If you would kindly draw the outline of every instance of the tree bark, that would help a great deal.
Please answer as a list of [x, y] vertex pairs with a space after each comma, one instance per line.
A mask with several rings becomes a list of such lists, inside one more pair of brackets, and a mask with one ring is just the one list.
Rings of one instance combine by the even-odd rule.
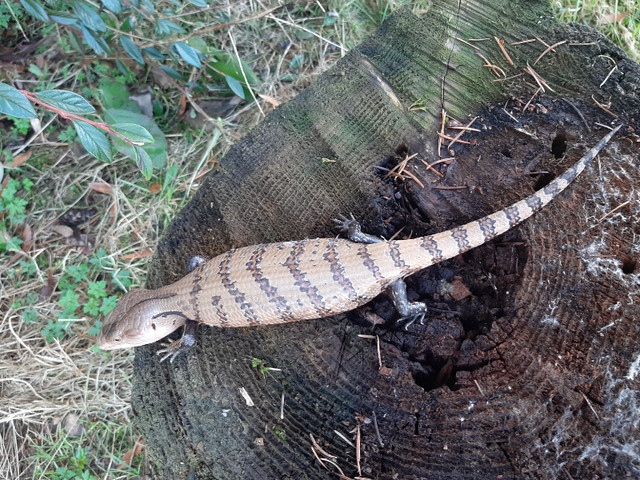
[[[567, 192], [525, 224], [489, 244], [416, 275], [409, 283], [412, 296], [462, 314], [432, 313], [425, 324], [402, 328], [384, 296], [345, 316], [249, 330], [199, 327], [197, 348], [172, 363], [159, 363], [155, 345], [136, 349], [132, 404], [158, 478], [256, 479], [336, 479], [337, 465], [348, 478], [394, 479], [559, 478], [563, 479], [639, 477], [640, 359], [637, 340], [640, 329], [639, 181], [637, 136], [626, 128]], [[605, 134], [596, 124], [638, 123], [640, 68], [599, 34], [583, 26], [559, 24], [544, 1], [459, 2], [439, 0], [420, 19], [403, 8], [289, 104], [279, 107], [233, 148], [165, 232], [149, 269], [148, 287], [155, 288], [181, 278], [191, 255], [214, 256], [230, 248], [263, 242], [333, 235], [331, 218], [353, 212], [373, 234], [412, 236], [434, 233], [481, 216], [518, 200], [562, 172]], [[461, 137], [472, 144], [437, 147], [442, 111], [464, 123], [475, 116], [477, 131]], [[384, 171], [413, 153], [405, 175], [385, 178]], [[455, 162], [434, 167], [441, 175], [423, 165], [453, 155]], [[549, 45], [567, 41], [550, 51], [539, 41], [511, 45], [538, 37]], [[313, 446], [311, 437], [335, 459], [318, 461], [328, 455]], [[494, 38], [503, 39], [511, 65]], [[491, 70], [477, 52], [505, 72]], [[540, 76], [537, 80], [524, 70], [528, 65]], [[593, 99], [607, 105], [608, 114]]]

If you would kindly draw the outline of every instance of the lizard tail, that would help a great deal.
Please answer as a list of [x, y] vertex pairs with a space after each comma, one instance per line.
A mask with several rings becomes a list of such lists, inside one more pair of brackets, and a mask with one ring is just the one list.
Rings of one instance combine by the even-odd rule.
[[406, 275], [413, 273], [429, 266], [454, 257], [467, 251], [479, 246], [514, 227], [534, 214], [545, 206], [567, 187], [585, 168], [623, 125], [619, 125], [609, 133], [569, 169], [540, 190], [510, 206], [479, 219], [443, 232], [423, 237], [398, 242], [399, 252], [407, 265]]

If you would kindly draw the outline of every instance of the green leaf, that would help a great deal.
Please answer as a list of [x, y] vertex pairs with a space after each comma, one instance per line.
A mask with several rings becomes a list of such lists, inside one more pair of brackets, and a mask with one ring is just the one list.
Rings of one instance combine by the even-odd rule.
[[139, 48], [131, 39], [131, 38], [125, 35], [121, 35], [119, 38], [120, 43], [127, 54], [132, 58], [138, 63], [142, 65], [145, 63], [141, 52]]
[[189, 0], [189, 4], [190, 3], [195, 6], [202, 8], [206, 8], [208, 5], [206, 1], [202, 0]]
[[169, 20], [163, 19], [158, 19], [156, 23], [156, 32], [161, 35], [169, 35], [177, 33], [182, 34], [186, 33], [186, 30], [173, 22]]
[[97, 298], [89, 298], [87, 302], [83, 305], [83, 312], [95, 317], [96, 315], [97, 317], [99, 313], [99, 309], [101, 302], [101, 300]]
[[54, 22], [64, 25], [68, 26], [72, 26], [81, 27], [76, 17], [71, 15], [64, 12], [56, 12], [56, 14], [51, 14], [50, 17]]
[[301, 67], [305, 62], [305, 58], [303, 54], [298, 54], [300, 55], [297, 55], [291, 60], [289, 68], [292, 69], [296, 69]]
[[44, 8], [40, 3], [35, 0], [20, 0], [20, 2], [26, 11], [34, 17], [39, 20], [45, 22], [49, 22], [49, 18]]
[[137, 144], [143, 144], [154, 143], [155, 141], [152, 135], [143, 127], [139, 125], [130, 123], [118, 123], [109, 126], [126, 139]]
[[86, 100], [81, 96], [73, 92], [62, 90], [46, 90], [35, 94], [38, 99], [49, 105], [74, 114], [87, 114], [94, 113], [95, 111], [94, 107]]
[[[166, 170], [165, 177], [165, 178], [163, 182], [163, 190], [166, 190], [174, 181], [177, 176], [178, 172], [178, 166], [176, 165], [172, 165]], [[216, 133], [219, 130], [215, 130]]]
[[99, 334], [102, 327], [102, 322], [98, 320], [97, 319], [94, 325], [87, 333], [89, 335], [96, 336]]
[[35, 118], [36, 116], [35, 110], [27, 98], [15, 88], [9, 85], [0, 82], [0, 113], [12, 116], [18, 118]]
[[232, 77], [226, 74], [225, 79], [227, 83], [227, 84], [234, 94], [243, 99], [244, 101], [245, 97], [244, 90], [242, 85], [239, 81]]
[[140, 159], [136, 152], [137, 149], [143, 149], [151, 159], [151, 163], [154, 168], [163, 168], [166, 162], [167, 142], [163, 132], [157, 125], [152, 118], [147, 117], [139, 112], [136, 112], [124, 109], [107, 109], [105, 112], [105, 119], [110, 125], [127, 124], [134, 124], [144, 128], [152, 135], [154, 142], [151, 144], [146, 144], [141, 147], [137, 146], [133, 146], [116, 137], [112, 137], [114, 148], [138, 163]]
[[107, 314], [112, 310], [114, 309], [117, 303], [118, 299], [116, 296], [110, 296], [104, 299], [103, 300], [102, 305], [100, 309], [101, 312], [106, 315]]
[[172, 45], [183, 60], [189, 64], [197, 68], [201, 68], [202, 66], [199, 56], [200, 52], [194, 48], [182, 42], [177, 42]]
[[170, 67], [164, 66], [160, 66], [161, 69], [170, 77], [179, 80], [183, 80], [183, 76], [177, 71], [174, 69]]
[[101, 1], [105, 8], [116, 14], [120, 14], [122, 11], [122, 6], [120, 0], [101, 0]]
[[146, 151], [141, 147], [136, 146], [134, 152], [135, 152], [133, 160], [134, 159], [138, 167], [148, 181], [151, 177], [153, 172], [153, 164], [151, 159]]
[[334, 25], [336, 21], [336, 16], [329, 14], [325, 14], [324, 16], [324, 20], [323, 24], [326, 28], [327, 27]]
[[30, 73], [32, 73], [38, 77], [39, 79], [43, 79], [48, 76], [35, 64], [31, 64], [28, 69]]
[[142, 49], [142, 52], [152, 58], [158, 60], [164, 60], [165, 56], [162, 52], [155, 47], [147, 47]]
[[83, 121], [74, 120], [73, 123], [81, 143], [87, 151], [89, 153], [93, 156], [104, 162], [110, 162], [112, 157], [110, 144], [105, 134], [97, 128]]
[[123, 84], [115, 82], [109, 79], [101, 79], [99, 83], [99, 91], [101, 91], [103, 103], [106, 108], [123, 108], [126, 104], [130, 102], [128, 89]]
[[79, 265], [71, 265], [67, 266], [66, 270], [69, 275], [73, 276], [76, 282], [80, 282], [86, 278], [89, 268], [86, 263], [83, 263]]
[[[246, 77], [246, 81], [251, 85], [254, 85], [260, 83], [259, 79], [252, 70], [249, 65], [243, 61], [239, 62], [236, 57], [232, 57], [223, 53], [218, 60], [210, 61], [207, 65], [211, 67], [207, 69], [208, 73], [215, 74], [229, 75], [238, 80], [244, 80], [242, 73], [243, 71]], [[242, 66], [242, 70], [240, 67], [240, 62]], [[216, 73], [213, 69], [217, 71]]]
[[120, 270], [112, 274], [112, 279], [116, 286], [122, 290], [127, 291], [132, 284], [131, 273], [129, 270], [125, 269], [126, 270]]
[[89, 297], [98, 298], [107, 297], [106, 288], [106, 281], [101, 280], [94, 282], [89, 282], [87, 293]]
[[87, 3], [78, 1], [73, 1], [73, 9], [81, 23], [88, 28], [97, 32], [106, 32], [106, 26], [104, 22], [97, 12]]
[[58, 304], [64, 307], [64, 311], [60, 315], [58, 318], [64, 317], [69, 318], [73, 318], [75, 314], [76, 309], [80, 306], [79, 299], [79, 295], [71, 290], [65, 290], [61, 295]]
[[69, 325], [69, 322], [55, 322], [50, 318], [46, 327], [41, 331], [41, 335], [45, 336], [47, 343], [55, 339], [63, 339], [65, 332]]
[[83, 34], [84, 39], [89, 46], [91, 48], [99, 55], [106, 55], [109, 53], [109, 49], [104, 40], [105, 39], [100, 38], [96, 39], [93, 35], [84, 25], [80, 25], [80, 28]]

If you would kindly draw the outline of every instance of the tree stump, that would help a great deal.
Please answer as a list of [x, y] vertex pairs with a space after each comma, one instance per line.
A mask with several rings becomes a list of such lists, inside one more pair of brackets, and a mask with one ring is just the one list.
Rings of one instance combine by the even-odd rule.
[[[640, 282], [638, 137], [626, 127], [567, 191], [535, 217], [490, 243], [410, 278], [410, 294], [438, 308], [462, 314], [432, 313], [424, 324], [403, 329], [384, 295], [348, 315], [278, 326], [241, 329], [199, 328], [197, 348], [172, 363], [159, 363], [156, 344], [136, 349], [132, 406], [159, 478], [241, 479], [317, 479], [362, 477], [371, 479], [608, 478], [639, 477], [640, 327]], [[156, 288], [184, 276], [188, 259], [195, 254], [213, 256], [228, 249], [256, 243], [333, 235], [331, 219], [341, 213], [354, 213], [371, 233], [406, 237], [434, 233], [484, 215], [520, 199], [565, 170], [606, 133], [596, 123], [638, 125], [640, 68], [599, 34], [583, 26], [558, 24], [545, 1], [458, 2], [441, 0], [419, 19], [404, 8], [393, 15], [371, 36], [291, 102], [278, 108], [232, 149], [166, 231], [149, 269], [148, 287]], [[463, 143], [437, 145], [442, 112], [464, 123], [477, 116]], [[385, 174], [413, 154], [400, 177]], [[429, 168], [424, 165], [452, 155], [456, 160]]]

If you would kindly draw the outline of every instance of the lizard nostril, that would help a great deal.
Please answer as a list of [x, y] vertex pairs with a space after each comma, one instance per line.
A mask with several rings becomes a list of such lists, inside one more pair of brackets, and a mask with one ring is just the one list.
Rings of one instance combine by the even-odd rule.
[[151, 326], [153, 329], [154, 330], [156, 330], [156, 324], [154, 323], [152, 323]]

